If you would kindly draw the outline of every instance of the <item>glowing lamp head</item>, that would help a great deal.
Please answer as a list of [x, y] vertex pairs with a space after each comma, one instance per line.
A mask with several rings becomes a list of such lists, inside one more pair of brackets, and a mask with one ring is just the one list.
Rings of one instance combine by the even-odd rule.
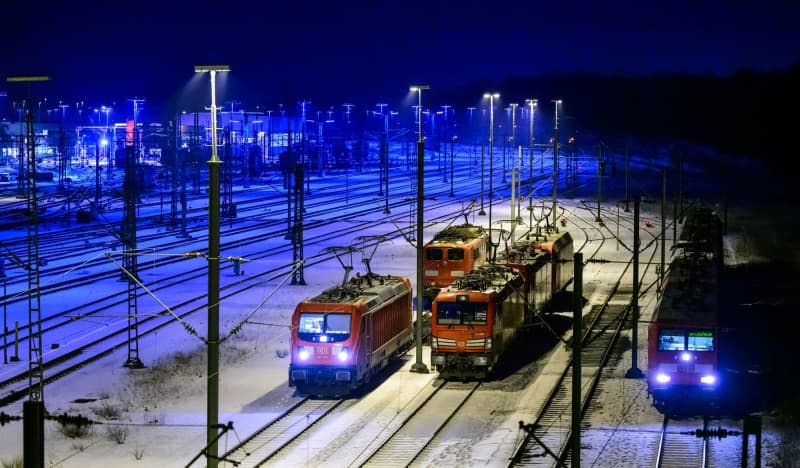
[[681, 361], [686, 362], [687, 362], [691, 361], [692, 357], [692, 355], [691, 354], [687, 352], [684, 352], [680, 354], [680, 357]]
[[225, 72], [230, 71], [230, 67], [227, 65], [198, 65], [194, 67], [194, 72]]
[[328, 342], [328, 338], [327, 335], [322, 335], [319, 337], [319, 341], [323, 343]]
[[345, 349], [344, 349], [340, 351], [337, 356], [340, 362], [341, 361], [345, 361], [349, 358], [349, 354], [347, 350]]
[[663, 384], [668, 383], [671, 379], [671, 378], [668, 374], [662, 373], [658, 373], [656, 376], [656, 381], [659, 383]]
[[702, 384], [709, 385], [714, 385], [716, 382], [716, 377], [713, 375], [703, 375], [700, 380]]
[[101, 147], [105, 147], [107, 146], [109, 142], [107, 138], [106, 139], [105, 137], [100, 139], [100, 145]]
[[298, 358], [302, 361], [304, 361], [308, 359], [310, 355], [309, 349], [305, 347], [301, 347], [298, 351]]

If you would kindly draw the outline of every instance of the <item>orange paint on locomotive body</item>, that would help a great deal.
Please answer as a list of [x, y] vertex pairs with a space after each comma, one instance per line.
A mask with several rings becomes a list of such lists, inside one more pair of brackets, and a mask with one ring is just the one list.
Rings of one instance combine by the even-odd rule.
[[436, 234], [433, 239], [423, 247], [424, 291], [425, 309], [428, 310], [430, 302], [442, 288], [449, 286], [454, 281], [462, 277], [468, 272], [487, 263], [489, 244], [488, 233], [481, 227], [467, 224], [449, 227]]
[[535, 324], [538, 315], [544, 314], [554, 295], [564, 289], [571, 278], [563, 278], [562, 273], [572, 265], [572, 240], [567, 232], [540, 239], [517, 242], [499, 256], [497, 263], [480, 266], [438, 293], [432, 304], [431, 331], [431, 362], [444, 377], [483, 379], [487, 377], [504, 358], [520, 335]]

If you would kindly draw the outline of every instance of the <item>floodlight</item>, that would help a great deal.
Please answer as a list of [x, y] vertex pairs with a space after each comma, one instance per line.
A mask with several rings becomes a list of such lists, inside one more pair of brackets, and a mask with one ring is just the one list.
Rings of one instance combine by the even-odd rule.
[[33, 75], [29, 76], [7, 76], [7, 82], [30, 82], [45, 81], [49, 81], [49, 76], [41, 75]]
[[223, 72], [230, 71], [230, 67], [227, 65], [196, 65], [194, 70], [197, 72]]

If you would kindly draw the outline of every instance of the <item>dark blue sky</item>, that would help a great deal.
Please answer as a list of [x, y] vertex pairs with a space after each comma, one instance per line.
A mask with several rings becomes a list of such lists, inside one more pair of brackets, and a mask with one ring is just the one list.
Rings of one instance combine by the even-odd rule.
[[4, 48], [0, 69], [3, 81], [7, 75], [35, 73], [52, 76], [46, 93], [56, 99], [103, 101], [137, 96], [160, 101], [180, 95], [192, 77], [194, 64], [223, 63], [231, 65], [229, 96], [255, 104], [270, 104], [300, 97], [339, 102], [401, 98], [411, 83], [430, 83], [433, 88], [444, 89], [472, 82], [566, 71], [583, 71], [645, 75], [657, 72], [712, 73], [726, 75], [743, 66], [763, 70], [784, 68], [800, 59], [800, 2], [794, 1], [641, 1], [597, 2], [555, 1], [551, 3], [528, 1], [320, 1], [296, 0], [274, 1], [68, 1], [0, 0], [0, 43]]

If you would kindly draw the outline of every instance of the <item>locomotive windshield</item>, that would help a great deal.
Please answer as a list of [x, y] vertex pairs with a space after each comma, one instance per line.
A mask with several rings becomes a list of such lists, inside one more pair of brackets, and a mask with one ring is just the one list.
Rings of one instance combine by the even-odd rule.
[[485, 325], [487, 322], [487, 303], [463, 302], [438, 302], [436, 314], [437, 320], [437, 324], [444, 325], [466, 324], [471, 325]]
[[339, 342], [348, 339], [350, 335], [350, 326], [351, 318], [350, 314], [340, 313], [311, 313], [307, 312], [300, 314], [298, 330], [298, 337], [303, 340], [318, 342]]
[[426, 249], [426, 256], [427, 260], [442, 260], [443, 258], [443, 249], [439, 248], [430, 248]]
[[713, 332], [710, 330], [690, 330], [688, 334], [688, 344], [687, 349], [690, 351], [713, 351], [714, 348], [713, 343]]
[[449, 248], [447, 254], [447, 256], [448, 260], [453, 261], [463, 261], [464, 259], [464, 249], [460, 248]]
[[658, 342], [658, 347], [659, 351], [714, 351], [714, 338], [712, 330], [695, 330], [675, 329], [663, 329], [659, 331]]

